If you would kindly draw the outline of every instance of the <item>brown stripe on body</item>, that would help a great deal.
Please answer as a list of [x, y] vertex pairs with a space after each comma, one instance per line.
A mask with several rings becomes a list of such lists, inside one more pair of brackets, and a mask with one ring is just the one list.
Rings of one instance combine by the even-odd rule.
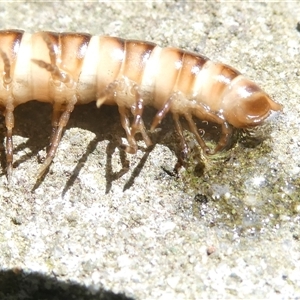
[[220, 72], [220, 76], [222, 76], [222, 77], [227, 84], [231, 83], [232, 80], [239, 75], [241, 75], [241, 73], [232, 67], [225, 64], [220, 64], [222, 67]]
[[247, 93], [252, 94], [259, 92], [263, 92], [262, 91], [258, 85], [253, 82], [247, 82], [247, 86], [246, 84], [244, 88]]
[[125, 43], [125, 56], [122, 68], [122, 75], [128, 78], [138, 84], [142, 82], [143, 75], [144, 73], [145, 67], [150, 57], [153, 50], [156, 46], [154, 43], [137, 41], [135, 40], [127, 40]]
[[72, 75], [73, 79], [77, 80], [81, 72], [83, 62], [91, 36], [90, 34], [82, 33], [62, 33], [59, 35], [60, 41], [60, 52], [61, 50], [60, 57], [61, 59], [60, 68]]
[[8, 61], [10, 66], [8, 75], [12, 78], [13, 78], [15, 66], [20, 45], [24, 32], [25, 31], [19, 30], [1, 30], [0, 33], [0, 49], [2, 53], [0, 53], [1, 54], [0, 63], [0, 69], [1, 73], [5, 72], [5, 73], [9, 70], [5, 70], [4, 61], [6, 58]]
[[201, 70], [203, 66], [207, 61], [209, 59], [204, 56], [189, 52], [185, 51], [182, 51], [183, 55], [182, 63], [182, 67], [180, 71], [175, 89], [180, 91], [188, 97], [193, 95], [189, 95], [192, 93], [194, 84], [198, 74]]
[[52, 65], [57, 67], [62, 70], [68, 73], [73, 79], [73, 80], [77, 81], [81, 72], [83, 62], [88, 45], [91, 38], [91, 34], [75, 33], [64, 33], [46, 32], [47, 31], [33, 34], [32, 39], [32, 58], [36, 60], [41, 60]]
[[181, 71], [182, 66], [183, 62], [182, 62], [184, 54], [182, 50], [174, 48], [162, 48], [160, 56], [157, 67], [157, 70], [154, 87], [154, 106], [157, 108], [161, 108], [163, 104], [167, 101], [174, 91], [174, 87], [175, 87], [178, 81], [178, 77]]
[[221, 99], [225, 89], [226, 89], [229, 84], [231, 84], [232, 80], [239, 75], [240, 75], [240, 72], [227, 65], [219, 63], [218, 62], [215, 66], [215, 72], [212, 76], [212, 84], [210, 94], [211, 92], [212, 99], [218, 101], [216, 100]]
[[211, 110], [216, 112], [220, 110], [222, 105], [222, 97], [227, 88], [231, 83], [234, 78], [240, 75], [240, 73], [234, 69], [226, 65], [219, 63], [215, 63], [211, 61], [207, 61], [207, 63], [203, 67], [203, 71], [199, 73], [198, 84], [200, 84], [200, 90], [198, 98], [200, 98], [197, 100], [209, 106]]

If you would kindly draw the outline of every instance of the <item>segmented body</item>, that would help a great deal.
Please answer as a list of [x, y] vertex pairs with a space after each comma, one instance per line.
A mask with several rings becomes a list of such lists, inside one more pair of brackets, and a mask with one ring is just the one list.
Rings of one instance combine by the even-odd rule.
[[[207, 153], [214, 153], [223, 149], [231, 138], [231, 126], [243, 128], [259, 125], [270, 113], [281, 109], [281, 105], [276, 103], [254, 83], [229, 66], [213, 62], [203, 55], [174, 48], [161, 48], [153, 43], [106, 36], [94, 36], [84, 33], [67, 33], [39, 32], [31, 34], [18, 30], [5, 30], [0, 32], [0, 108], [5, 116], [7, 131], [7, 170], [9, 179], [12, 172], [13, 153], [12, 132], [14, 125], [13, 111], [17, 105], [32, 100], [53, 103], [52, 133], [47, 157], [40, 171], [40, 176], [47, 170], [55, 154], [65, 126], [75, 105], [96, 101], [98, 107], [103, 104], [118, 105], [122, 125], [126, 132], [128, 143], [127, 152], [135, 153], [137, 149], [135, 134], [140, 131], [146, 144], [151, 146], [151, 141], [147, 134], [142, 118], [144, 106], [151, 105], [158, 110], [151, 127], [152, 130], [157, 126], [168, 112], [172, 113], [176, 129], [180, 138], [182, 151], [187, 152], [187, 146], [183, 136], [179, 117], [184, 116], [201, 147]], [[219, 142], [213, 151], [208, 148], [200, 135], [192, 117], [194, 117], [221, 125], [222, 134]], [[130, 112], [134, 121], [130, 124]]]

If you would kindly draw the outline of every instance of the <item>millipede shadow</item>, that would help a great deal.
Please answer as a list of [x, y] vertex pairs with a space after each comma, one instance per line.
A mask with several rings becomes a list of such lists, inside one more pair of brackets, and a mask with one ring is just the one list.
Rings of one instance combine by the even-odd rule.
[[153, 147], [152, 147], [148, 149], [147, 150], [138, 164], [134, 169], [129, 179], [125, 185], [124, 184], [123, 192], [130, 188], [133, 185], [134, 181], [135, 178], [138, 177], [145, 164], [150, 153]]
[[[107, 146], [106, 151], [107, 158], [106, 165], [106, 170], [105, 174], [106, 180], [106, 186], [105, 193], [107, 194], [110, 190], [112, 186], [112, 182], [116, 180], [122, 176], [127, 173], [130, 167], [129, 162], [130, 161], [126, 159], [126, 155], [123, 149], [121, 149], [120, 144], [120, 140], [119, 143], [113, 140], [112, 139]], [[112, 166], [112, 156], [115, 151], [115, 150], [118, 147], [120, 151], [120, 159], [122, 166], [121, 170], [117, 171], [119, 172], [114, 172]]]
[[[119, 114], [116, 107], [105, 106], [101, 108], [102, 112], [97, 112], [95, 116], [90, 117], [93, 114], [89, 114], [90, 118], [97, 118], [93, 120], [89, 120], [89, 126], [84, 128], [95, 133], [95, 138], [91, 141], [87, 147], [87, 151], [79, 159], [73, 171], [62, 192], [63, 197], [75, 181], [88, 158], [89, 154], [93, 152], [96, 148], [98, 143], [103, 140], [107, 140], [109, 141], [105, 151], [106, 157], [105, 173], [106, 183], [105, 193], [108, 193], [111, 189], [113, 182], [121, 177], [130, 170], [130, 164], [128, 159], [128, 155], [133, 155], [126, 153], [122, 144], [121, 138], [126, 136], [120, 122]], [[146, 161], [146, 159], [149, 155], [149, 151], [153, 148], [145, 149], [146, 153], [138, 165], [138, 166], [133, 169], [132, 174], [129, 180], [124, 186], [124, 190], [129, 188], [134, 184], [134, 179], [138, 176]], [[119, 149], [119, 158], [122, 166], [120, 170], [116, 172], [113, 170], [112, 163], [112, 158], [116, 149]], [[154, 117], [154, 111], [150, 109], [144, 118], [145, 122], [150, 124], [150, 120]], [[78, 120], [84, 116], [77, 116], [79, 112], [74, 111], [74, 120]], [[137, 135], [136, 137], [137, 141], [142, 140], [141, 136]], [[90, 109], [95, 111], [95, 106], [87, 109], [87, 113]]]
[[[121, 138], [126, 136], [120, 122], [120, 118], [117, 107], [113, 106], [104, 106], [98, 111], [93, 104], [85, 105], [85, 109], [75, 109], [72, 115], [72, 120], [68, 126], [69, 127], [78, 127], [83, 128], [92, 132], [96, 135], [94, 139], [90, 141], [85, 153], [81, 156], [72, 172], [71, 176], [66, 183], [62, 193], [63, 197], [73, 184], [78, 176], [79, 173], [84, 166], [89, 156], [96, 148], [98, 143], [104, 140], [108, 140], [109, 141], [105, 151], [106, 159], [105, 173], [106, 183], [106, 188], [105, 192], [108, 193], [112, 186], [113, 181], [117, 180], [129, 171], [130, 167], [127, 157], [128, 154], [123, 150]], [[117, 147], [119, 150], [119, 156], [122, 167], [120, 171], [114, 172], [112, 166], [112, 157]], [[147, 114], [145, 119], [148, 123], [153, 116], [153, 114]], [[137, 135], [135, 139], [139, 140], [142, 138]], [[89, 123], [85, 123], [87, 119]]]
[[51, 130], [51, 115], [52, 109], [49, 104], [42, 103], [35, 101], [31, 101], [27, 103], [19, 105], [15, 110], [15, 126], [13, 132], [13, 139], [17, 135], [27, 138], [27, 141], [20, 144], [13, 149], [14, 153], [17, 153], [29, 147], [30, 153], [22, 156], [18, 159], [14, 159], [13, 167], [16, 168], [25, 160], [38, 155], [38, 152], [48, 146], [49, 141], [49, 137]]

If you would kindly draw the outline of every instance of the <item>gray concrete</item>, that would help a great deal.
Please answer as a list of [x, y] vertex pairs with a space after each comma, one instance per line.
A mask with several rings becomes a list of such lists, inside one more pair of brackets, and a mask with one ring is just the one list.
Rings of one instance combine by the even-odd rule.
[[[116, 109], [106, 108], [96, 112], [94, 105], [75, 109], [49, 173], [40, 185], [33, 190], [39, 165], [37, 156], [44, 157], [50, 131], [50, 107], [40, 103], [28, 103], [16, 109], [15, 148], [15, 166], [12, 185], [8, 187], [2, 164], [0, 183], [0, 296], [10, 299], [23, 299], [28, 294], [35, 299], [50, 294], [66, 299], [76, 294], [76, 299], [109, 299], [114, 293], [135, 299], [266, 298], [300, 298], [300, 232], [299, 227], [300, 193], [300, 137], [299, 133], [300, 107], [300, 34], [295, 28], [300, 19], [300, 7], [298, 2], [262, 3], [144, 2], [96, 2], [6, 3], [0, 6], [0, 28], [19, 28], [31, 32], [40, 30], [89, 32], [152, 41], [164, 46], [171, 45], [189, 50], [202, 52], [212, 59], [232, 65], [262, 86], [278, 102], [284, 105], [284, 111], [269, 124], [265, 141], [252, 148], [242, 140], [221, 159], [205, 159], [205, 175], [200, 177], [194, 169], [196, 162], [191, 163], [187, 170], [182, 170], [178, 179], [170, 175], [161, 168], [171, 170], [176, 162], [174, 151], [177, 147], [171, 119], [167, 119], [160, 132], [153, 136], [158, 142], [151, 152], [145, 152], [142, 140], [137, 155], [126, 155], [117, 148], [124, 136]], [[2, 124], [1, 131], [6, 132]]]

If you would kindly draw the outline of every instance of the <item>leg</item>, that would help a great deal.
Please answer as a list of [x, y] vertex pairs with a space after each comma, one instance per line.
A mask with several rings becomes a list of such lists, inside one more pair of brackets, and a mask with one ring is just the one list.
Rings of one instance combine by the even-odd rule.
[[[152, 131], [156, 128], [158, 124], [160, 124], [162, 120], [167, 114], [170, 111], [172, 103], [175, 101], [177, 96], [178, 98], [178, 94], [174, 93], [165, 103], [161, 109], [159, 110], [155, 116], [150, 129]], [[189, 151], [187, 144], [184, 137], [182, 128], [181, 124], [179, 120], [179, 114], [174, 112], [172, 112], [173, 118], [175, 124], [176, 130], [179, 136], [181, 147], [181, 158], [182, 160], [186, 159], [187, 155]], [[182, 161], [177, 164], [183, 165]]]
[[43, 36], [43, 38], [46, 44], [49, 51], [49, 53], [50, 61], [52, 65], [56, 65], [56, 58], [57, 54], [55, 52], [54, 46], [50, 39], [48, 35], [44, 33]]
[[201, 147], [205, 154], [210, 153], [210, 149], [209, 149], [204, 141], [200, 135], [199, 136], [198, 129], [195, 124], [192, 118], [192, 115], [188, 113], [184, 114], [185, 118], [188, 122], [191, 131], [195, 136], [197, 141]]
[[[181, 124], [179, 120], [179, 115], [174, 113], [173, 114], [173, 119], [175, 124], [176, 130], [178, 134], [180, 139], [181, 149], [182, 149], [181, 152], [182, 160], [185, 160], [189, 151], [189, 149], [186, 142], [184, 137], [182, 128]], [[182, 166], [182, 163], [181, 164]]]
[[[65, 72], [60, 70], [55, 61], [56, 57], [50, 41], [46, 40], [48, 46], [51, 63], [48, 63], [41, 60], [32, 59], [32, 62], [36, 64], [40, 67], [45, 69], [51, 74], [51, 78], [49, 83], [52, 87], [53, 106], [52, 125], [52, 131], [50, 141], [50, 147], [47, 153], [46, 159], [40, 169], [37, 178], [40, 179], [45, 173], [49, 167], [54, 157], [61, 139], [63, 131], [70, 117], [71, 112], [72, 112], [77, 101], [76, 90], [76, 83], [73, 79], [69, 74]], [[71, 95], [66, 98], [64, 95]]]
[[63, 72], [55, 65], [44, 62], [43, 60], [31, 59], [32, 62], [36, 64], [40, 67], [45, 69], [51, 73], [53, 79], [61, 82], [66, 84], [66, 86], [71, 87], [72, 87], [73, 83], [73, 81], [71, 77], [67, 73]]
[[52, 139], [49, 151], [48, 150], [47, 156], [42, 166], [39, 171], [38, 178], [39, 179], [41, 178], [49, 167], [54, 157], [58, 147], [60, 141], [62, 136], [63, 130], [67, 124], [68, 121], [70, 117], [71, 112], [72, 112], [77, 101], [77, 97], [74, 94], [72, 98], [69, 102], [66, 107], [64, 112], [61, 115], [59, 121], [58, 126], [52, 138]]
[[132, 154], [135, 154], [137, 150], [137, 146], [136, 141], [134, 137], [131, 132], [130, 125], [130, 121], [128, 115], [128, 110], [127, 108], [123, 106], [119, 106], [118, 108], [120, 116], [121, 124], [125, 131], [129, 145], [129, 146], [126, 147], [125, 151]]
[[[52, 80], [57, 81], [59, 81], [66, 84], [66, 86], [72, 88], [73, 82], [72, 78], [66, 73], [60, 71], [60, 70], [56, 65], [55, 63], [56, 59], [55, 53], [52, 45], [48, 39], [45, 35], [46, 42], [49, 50], [49, 54], [51, 62], [50, 64], [45, 62], [41, 60], [32, 59], [32, 61], [40, 67], [45, 69], [49, 72], [51, 73], [52, 79]], [[55, 98], [54, 100], [52, 118], [52, 129], [50, 141], [50, 147], [53, 143], [53, 141], [55, 137], [57, 129], [59, 125], [60, 119], [61, 118], [64, 111], [63, 105], [59, 102], [55, 102]], [[63, 93], [60, 91], [54, 91], [54, 97], [56, 96], [55, 95], [60, 98], [61, 97], [60, 93]]]
[[164, 105], [157, 113], [154, 118], [152, 123], [151, 128], [150, 130], [152, 131], [160, 124], [162, 120], [166, 115], [169, 111], [171, 107], [171, 105], [174, 99], [174, 95], [172, 95], [167, 101]]
[[49, 146], [50, 148], [55, 138], [56, 132], [58, 128], [60, 119], [64, 111], [64, 109], [62, 105], [57, 103], [54, 103], [53, 108], [51, 124], [52, 124], [52, 129]]
[[[221, 151], [225, 149], [229, 142], [231, 138], [232, 134], [232, 129], [230, 125], [221, 117], [209, 111], [199, 104], [197, 104], [197, 105], [193, 110], [192, 114], [198, 118], [202, 120], [204, 120], [215, 123], [221, 125], [222, 134], [220, 139], [214, 150], [209, 150], [207, 147], [208, 151], [207, 154], [211, 154], [211, 155]], [[200, 143], [199, 143], [203, 149], [204, 151], [204, 149]], [[189, 113], [190, 117], [191, 119], [191, 113], [190, 115]], [[199, 139], [196, 136], [197, 140]], [[194, 125], [196, 128], [195, 124]], [[194, 131], [193, 132], [195, 135]]]
[[119, 110], [121, 124], [126, 134], [127, 140], [129, 144], [130, 145], [125, 148], [125, 151], [132, 154], [136, 153], [137, 149], [137, 145], [133, 135], [132, 135], [130, 127], [129, 113], [128, 108], [124, 105], [118, 104], [117, 100], [118, 102], [117, 96], [118, 98], [117, 90], [121, 83], [119, 81], [115, 80], [115, 81], [109, 84], [104, 91], [99, 94], [97, 98], [96, 104], [99, 109], [102, 104], [104, 104], [107, 99], [114, 99], [114, 100], [118, 106], [118, 112]]
[[148, 147], [152, 146], [152, 142], [150, 138], [148, 137], [145, 126], [143, 120], [141, 120], [140, 123], [139, 127], [139, 131], [142, 135], [143, 139], [147, 146]]
[[14, 112], [14, 107], [13, 103], [14, 101], [12, 93], [12, 80], [10, 72], [11, 72], [11, 65], [9, 59], [6, 54], [6, 53], [0, 50], [0, 54], [2, 58], [4, 66], [3, 82], [3, 86], [6, 90], [6, 106], [3, 110], [3, 114], [5, 117], [5, 122], [7, 130], [6, 141], [6, 155], [7, 171], [7, 175], [8, 183], [10, 183], [12, 175], [13, 168], [12, 163], [13, 165], [13, 145], [12, 132], [14, 125], [14, 117], [13, 110]]
[[[98, 95], [96, 104], [99, 108], [108, 99], [114, 99], [114, 101], [118, 107], [121, 123], [123, 128], [124, 128], [129, 145], [125, 149], [125, 151], [132, 154], [136, 153], [137, 149], [137, 144], [134, 136], [138, 132], [140, 132], [147, 146], [151, 146], [152, 143], [146, 132], [146, 130], [142, 119], [142, 115], [144, 108], [144, 104], [140, 94], [138, 88], [137, 84], [130, 82], [123, 79], [119, 80], [116, 80], [108, 85], [104, 92]], [[135, 107], [133, 104], [131, 107], [125, 102], [123, 98], [118, 95], [118, 93], [125, 93], [125, 92], [129, 93], [134, 94], [135, 100]], [[131, 127], [130, 125], [129, 108], [131, 108], [132, 114], [134, 115], [134, 119]]]
[[[151, 130], [154, 130], [156, 127], [162, 120], [170, 110], [172, 111], [172, 104], [177, 101], [180, 101], [178, 93], [173, 93], [165, 103], [161, 109], [157, 112], [156, 116], [155, 116], [151, 126]], [[184, 137], [182, 128], [181, 124], [179, 120], [179, 116], [178, 109], [176, 109], [176, 112], [172, 112], [174, 121], [177, 133], [178, 133], [180, 139], [182, 160], [186, 158], [189, 151], [187, 144]], [[187, 120], [189, 124], [189, 126], [193, 134], [195, 135], [198, 142], [202, 148], [205, 152], [208, 152], [209, 150], [205, 143], [201, 137], [198, 132], [198, 130], [194, 123], [192, 119], [191, 114], [188, 113], [184, 114], [184, 115]]]
[[221, 122], [222, 130], [222, 134], [220, 138], [218, 143], [213, 151], [211, 151], [211, 154], [214, 154], [223, 150], [227, 147], [231, 139], [232, 135], [232, 128], [227, 122], [223, 120], [222, 124]]
[[138, 90], [138, 86], [134, 85], [133, 89], [135, 93], [136, 103], [136, 104], [134, 111], [133, 110], [134, 120], [131, 127], [131, 133], [133, 137], [138, 132], [140, 132], [141, 133], [144, 140], [147, 146], [148, 147], [152, 145], [152, 143], [151, 139], [147, 135], [143, 120], [142, 121], [142, 116], [144, 109], [144, 104], [140, 94]]
[[13, 166], [12, 168], [13, 158], [13, 147], [12, 130], [14, 126], [14, 122], [13, 107], [9, 108], [7, 106], [5, 113], [5, 121], [7, 130], [6, 143], [6, 151], [7, 171], [7, 175], [8, 183], [12, 182], [11, 181]]
[[[186, 99], [182, 99], [187, 102], [184, 108], [186, 112], [183, 114], [189, 125], [191, 131], [195, 136], [199, 144], [203, 150], [207, 154], [214, 154], [223, 150], [227, 146], [232, 134], [231, 128], [227, 122], [221, 117], [216, 114], [209, 111], [204, 105], [191, 103]], [[182, 132], [181, 126], [179, 122], [178, 111], [183, 110], [182, 103], [179, 106], [176, 102], [181, 101], [179, 93], [173, 93], [164, 105], [157, 113], [154, 119], [152, 124], [151, 129], [152, 130], [157, 126], [170, 110], [173, 114], [173, 118], [175, 122], [176, 129], [180, 137], [182, 150], [183, 152], [187, 153], [187, 148]], [[221, 125], [222, 129], [222, 135], [217, 145], [214, 150], [210, 150], [200, 135], [199, 131], [194, 122], [192, 118], [192, 114], [193, 115], [202, 120], [205, 120], [216, 123]]]

